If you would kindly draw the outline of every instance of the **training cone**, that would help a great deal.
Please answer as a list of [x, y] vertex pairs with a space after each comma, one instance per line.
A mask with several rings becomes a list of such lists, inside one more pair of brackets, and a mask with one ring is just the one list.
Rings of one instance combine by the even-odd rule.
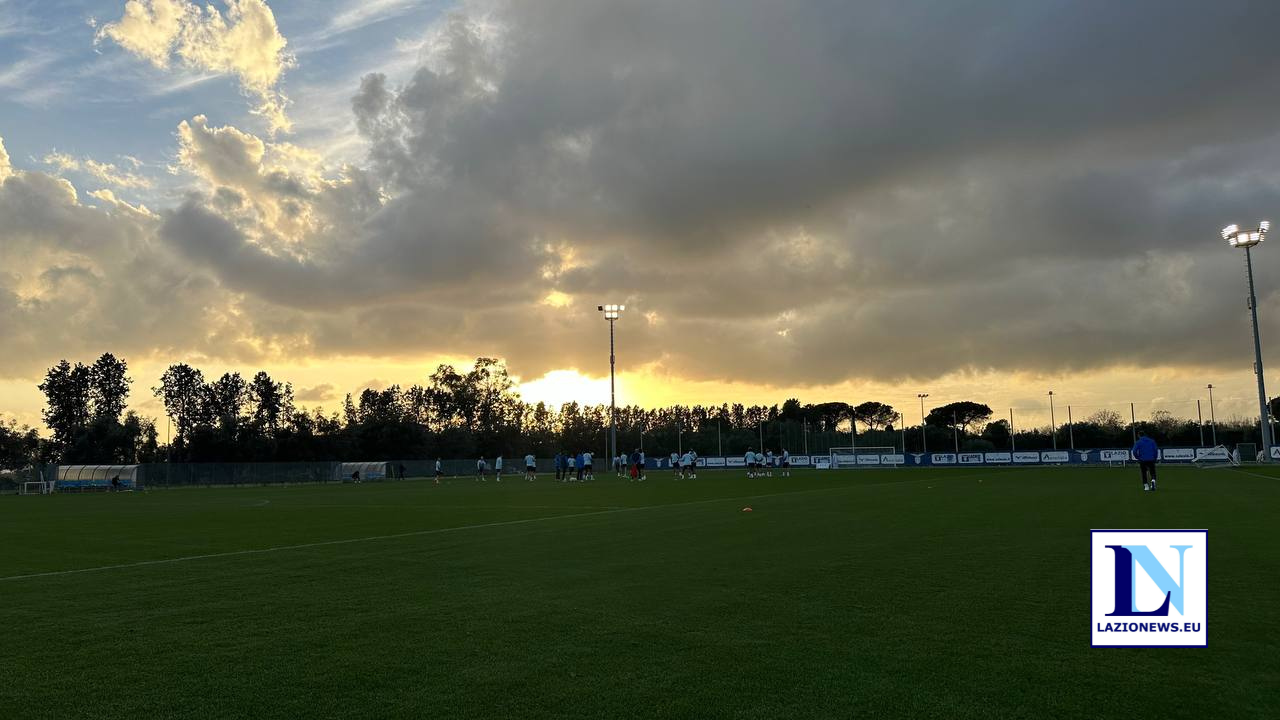
[[742, 512], [753, 512], [753, 509], [749, 506], [742, 508]]

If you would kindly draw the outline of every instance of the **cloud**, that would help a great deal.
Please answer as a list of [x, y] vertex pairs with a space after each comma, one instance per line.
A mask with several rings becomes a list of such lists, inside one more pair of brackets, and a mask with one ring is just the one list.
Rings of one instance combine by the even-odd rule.
[[299, 401], [308, 402], [323, 402], [334, 398], [335, 385], [329, 383], [322, 383], [313, 387], [300, 389], [295, 394], [295, 399]]
[[278, 88], [282, 74], [294, 63], [286, 48], [287, 41], [279, 32], [273, 12], [264, 0], [227, 0], [225, 14], [210, 5], [203, 8], [188, 0], [129, 0], [119, 21], [101, 25], [96, 39], [110, 39], [126, 50], [162, 69], [167, 69], [175, 56], [186, 66], [197, 71], [234, 74], [244, 91], [258, 99], [254, 112], [264, 118], [272, 132], [290, 130], [291, 123], [285, 111], [288, 101]]
[[13, 172], [9, 156], [3, 142], [3, 138], [0, 136], [0, 182], [3, 182], [7, 177], [11, 176]]
[[[548, 0], [542, 3], [468, 2], [435, 24], [422, 42], [422, 65], [402, 84], [375, 71], [350, 90], [352, 118], [369, 152], [359, 167], [329, 167], [307, 150], [197, 116], [177, 126], [177, 168], [190, 183], [186, 197], [151, 219], [115, 206], [100, 210], [79, 206], [72, 186], [30, 172], [3, 187], [17, 221], [2, 238], [50, 237], [60, 249], [34, 266], [90, 269], [59, 280], [65, 292], [122, 273], [149, 281], [126, 292], [165, 305], [177, 286], [190, 287], [172, 313], [184, 324], [151, 350], [236, 357], [501, 355], [525, 378], [564, 368], [602, 370], [599, 302], [626, 302], [617, 342], [628, 365], [688, 380], [725, 380], [803, 387], [856, 379], [892, 382], [976, 373], [1062, 372], [1137, 366], [1229, 367], [1249, 333], [1239, 301], [1239, 259], [1214, 238], [1218, 226], [1262, 217], [1279, 187], [1280, 135], [1267, 120], [1280, 99], [1256, 92], [1280, 67], [1280, 57], [1202, 49], [1263, 46], [1280, 10], [1249, 3], [1135, 2], [1118, 11], [1052, 3], [883, 3], [625, 1], [603, 4]], [[50, 322], [30, 314], [30, 278], [10, 283], [23, 322]], [[92, 247], [78, 227], [100, 222], [116, 239]], [[1280, 332], [1280, 311], [1263, 314], [1265, 336]], [[138, 331], [131, 316], [116, 324], [122, 338]], [[1158, 14], [1163, 32], [1147, 31]]]
[[126, 189], [142, 189], [154, 187], [152, 181], [145, 177], [122, 169], [112, 163], [100, 162], [88, 157], [80, 158], [54, 151], [45, 156], [43, 163], [64, 172], [79, 172], [84, 173], [110, 186]]

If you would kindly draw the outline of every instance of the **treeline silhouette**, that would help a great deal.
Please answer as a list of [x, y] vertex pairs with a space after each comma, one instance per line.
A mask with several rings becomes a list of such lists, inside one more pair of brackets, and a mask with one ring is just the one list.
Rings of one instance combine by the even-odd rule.
[[[0, 468], [21, 468], [33, 462], [103, 463], [296, 461], [449, 458], [550, 456], [559, 451], [608, 453], [609, 407], [568, 402], [557, 408], [522, 401], [503, 361], [482, 357], [467, 371], [441, 364], [422, 384], [363, 390], [358, 396], [347, 395], [339, 412], [298, 406], [292, 386], [260, 371], [248, 378], [232, 372], [210, 380], [200, 369], [181, 362], [168, 367], [150, 392], [164, 404], [167, 443], [160, 442], [159, 422], [127, 409], [133, 383], [124, 361], [107, 352], [89, 365], [64, 360], [49, 369], [39, 387], [47, 401], [42, 415], [52, 437], [44, 441], [33, 428], [0, 423]], [[826, 453], [831, 447], [857, 445], [940, 451], [1125, 447], [1140, 427], [1164, 445], [1198, 445], [1212, 430], [1162, 410], [1136, 425], [1112, 410], [1102, 410], [1050, 433], [1049, 427], [1020, 429], [1011, 437], [1008, 419], [994, 419], [991, 407], [975, 401], [954, 402], [931, 409], [922, 425], [906, 426], [898, 410], [882, 402], [803, 404], [794, 398], [773, 406], [735, 404], [676, 406], [653, 409], [628, 406], [617, 408], [618, 448], [659, 455], [690, 448], [705, 456], [742, 454], [748, 448], [788, 449], [793, 453]], [[1257, 424], [1235, 419], [1215, 427], [1217, 443], [1258, 442]]]

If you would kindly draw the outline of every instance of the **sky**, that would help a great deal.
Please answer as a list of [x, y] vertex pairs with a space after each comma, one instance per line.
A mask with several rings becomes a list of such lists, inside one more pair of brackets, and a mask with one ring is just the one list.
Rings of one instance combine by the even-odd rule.
[[[1242, 256], [1220, 240], [1219, 227], [1273, 216], [1280, 187], [1280, 51], [1269, 34], [1280, 20], [1280, 5], [1239, 0], [1098, 2], [637, 0], [411, 2], [407, 0], [0, 0], [0, 415], [38, 425], [42, 372], [61, 359], [88, 362], [107, 350], [130, 362], [136, 410], [159, 416], [149, 390], [169, 362], [191, 362], [209, 374], [262, 369], [294, 384], [301, 405], [337, 408], [346, 392], [424, 381], [438, 363], [503, 357], [530, 401], [608, 402], [608, 331], [596, 304], [625, 303], [617, 328], [620, 403], [670, 404], [888, 401], [914, 418], [919, 404], [976, 399], [1023, 424], [1049, 421], [1048, 391], [1079, 415], [1109, 409], [1208, 414], [1207, 383], [1214, 383], [1217, 417], [1257, 415]], [[1279, 262], [1266, 244], [1254, 254], [1265, 363], [1280, 368]]]

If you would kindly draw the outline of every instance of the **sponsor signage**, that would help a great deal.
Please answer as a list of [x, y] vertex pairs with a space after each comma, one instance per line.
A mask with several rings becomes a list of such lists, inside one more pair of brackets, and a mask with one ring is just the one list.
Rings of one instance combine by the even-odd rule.
[[1108, 449], [1110, 450], [1099, 450], [1101, 462], [1126, 462], [1132, 460], [1130, 450]]
[[830, 457], [816, 457], [814, 460], [814, 467], [817, 469], [830, 469]]
[[1041, 456], [1039, 452], [1016, 452], [1012, 454], [1014, 463], [1039, 463], [1041, 460]]
[[726, 467], [739, 467], [737, 468], [745, 467], [745, 460], [740, 457], [731, 457], [726, 459]]
[[717, 457], [706, 458], [705, 461], [700, 459], [700, 462], [705, 462], [705, 467], [724, 467], [726, 463], [725, 458]]
[[986, 463], [1002, 464], [1004, 463], [1012, 463], [1012, 457], [1011, 453], [994, 452], [985, 453], [984, 459]]
[[856, 455], [858, 465], [880, 465], [880, 456], [876, 455]]
[[931, 454], [931, 463], [936, 465], [943, 464], [954, 464], [957, 462], [955, 454], [940, 453], [942, 454]]
[[881, 456], [881, 460], [882, 464], [897, 465], [905, 464], [905, 458], [903, 454], [887, 454]]
[[1091, 639], [1093, 647], [1207, 647], [1207, 530], [1092, 530], [1091, 536]]
[[810, 456], [806, 455], [794, 455], [790, 457], [790, 462], [793, 466], [806, 465], [810, 465]]
[[1189, 461], [1195, 459], [1195, 448], [1170, 448], [1161, 450], [1161, 459], [1167, 461]]
[[1066, 463], [1070, 462], [1069, 451], [1042, 451], [1040, 454], [1042, 463]]
[[984, 458], [982, 453], [960, 453], [958, 457], [960, 464], [983, 464]]

